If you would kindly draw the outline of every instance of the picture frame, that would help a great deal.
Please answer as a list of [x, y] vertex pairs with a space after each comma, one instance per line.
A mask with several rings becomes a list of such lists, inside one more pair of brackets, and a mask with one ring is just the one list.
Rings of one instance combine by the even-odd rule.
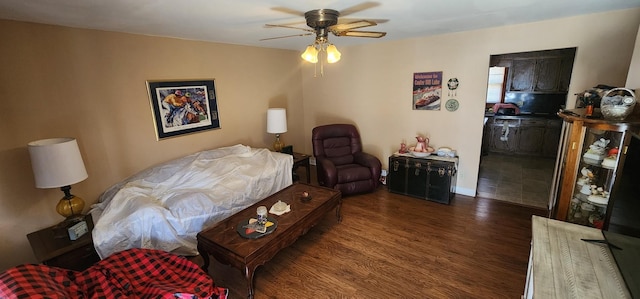
[[443, 72], [440, 71], [436, 72], [421, 72], [413, 74], [413, 87], [412, 110], [440, 110], [442, 93], [442, 78]]
[[217, 99], [214, 79], [198, 79], [196, 80], [151, 80], [147, 81], [147, 87], [149, 95], [156, 133], [157, 140], [172, 137], [220, 128], [220, 122], [217, 104]]

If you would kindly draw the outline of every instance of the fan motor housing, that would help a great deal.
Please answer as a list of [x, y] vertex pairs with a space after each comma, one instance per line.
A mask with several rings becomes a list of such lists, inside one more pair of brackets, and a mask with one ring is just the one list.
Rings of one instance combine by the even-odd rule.
[[305, 13], [305, 18], [308, 26], [314, 29], [326, 28], [337, 24], [338, 18], [340, 14], [338, 11], [330, 9], [315, 9], [317, 10], [312, 10]]

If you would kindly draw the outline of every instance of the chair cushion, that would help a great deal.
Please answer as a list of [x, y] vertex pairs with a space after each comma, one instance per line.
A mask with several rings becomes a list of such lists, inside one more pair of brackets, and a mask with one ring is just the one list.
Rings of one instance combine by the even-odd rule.
[[353, 155], [351, 151], [351, 138], [344, 136], [342, 137], [328, 138], [323, 140], [323, 144], [324, 152], [325, 156], [330, 160], [336, 165], [340, 165], [349, 164], [353, 163]]
[[337, 180], [339, 184], [342, 184], [356, 181], [367, 180], [371, 179], [371, 171], [368, 167], [364, 167], [360, 165], [356, 164], [346, 164], [344, 165], [336, 166], [337, 170], [338, 178]]

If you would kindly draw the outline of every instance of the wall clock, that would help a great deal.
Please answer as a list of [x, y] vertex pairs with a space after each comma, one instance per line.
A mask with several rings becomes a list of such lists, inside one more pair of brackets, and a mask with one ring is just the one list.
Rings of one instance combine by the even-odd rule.
[[459, 107], [459, 102], [455, 99], [450, 99], [446, 102], [445, 106], [448, 111], [456, 111]]

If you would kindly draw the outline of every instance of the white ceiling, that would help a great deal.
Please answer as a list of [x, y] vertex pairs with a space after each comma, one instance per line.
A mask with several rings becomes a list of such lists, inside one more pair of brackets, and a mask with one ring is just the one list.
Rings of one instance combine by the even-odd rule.
[[[302, 15], [305, 11], [322, 8], [334, 9], [343, 12], [340, 22], [364, 19], [383, 21], [376, 26], [362, 29], [372, 31], [386, 31], [387, 36], [380, 39], [329, 36], [329, 40], [339, 47], [343, 46], [463, 31], [544, 20], [606, 11], [640, 7], [640, 0], [382, 0], [374, 1], [352, 0], [300, 0], [296, 1], [276, 0], [0, 0], [0, 19], [8, 19], [83, 28], [151, 35], [264, 47], [301, 50], [313, 41], [313, 36], [294, 37], [264, 41], [259, 40], [265, 38], [306, 33], [301, 30], [282, 28], [266, 28], [264, 24], [284, 24], [307, 28]], [[608, 21], [594, 18], [595, 23]]]

